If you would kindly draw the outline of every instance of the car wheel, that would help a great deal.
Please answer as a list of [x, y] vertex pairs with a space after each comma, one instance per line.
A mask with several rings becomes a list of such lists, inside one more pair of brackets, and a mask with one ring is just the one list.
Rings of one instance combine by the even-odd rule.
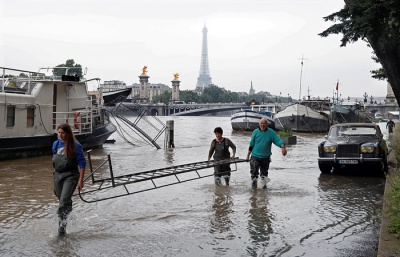
[[387, 172], [388, 172], [389, 168], [388, 169], [388, 164], [387, 155], [385, 155], [384, 164], [384, 171]]
[[331, 173], [332, 167], [333, 166], [329, 165], [323, 164], [319, 162], [318, 164], [319, 166], [320, 171], [323, 173]]
[[378, 175], [381, 176], [385, 176], [386, 168], [387, 165], [385, 165], [386, 160], [383, 160], [383, 161], [378, 164], [377, 163], [377, 167]]

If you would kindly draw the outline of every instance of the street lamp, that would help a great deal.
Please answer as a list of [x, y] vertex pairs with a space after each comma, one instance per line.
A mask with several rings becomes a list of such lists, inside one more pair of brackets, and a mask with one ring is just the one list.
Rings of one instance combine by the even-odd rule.
[[364, 103], [367, 103], [367, 100], [368, 94], [365, 92], [363, 96], [364, 96]]

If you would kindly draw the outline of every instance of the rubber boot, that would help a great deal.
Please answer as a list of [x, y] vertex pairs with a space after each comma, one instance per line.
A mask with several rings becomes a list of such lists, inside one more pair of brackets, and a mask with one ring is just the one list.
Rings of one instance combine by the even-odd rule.
[[66, 220], [60, 220], [59, 223], [58, 233], [58, 237], [62, 237], [65, 236], [66, 232], [66, 228], [67, 222]]
[[215, 177], [215, 185], [220, 186], [221, 184], [221, 178], [216, 176]]
[[257, 180], [258, 180], [256, 176], [254, 179], [253, 177], [252, 184], [252, 189], [257, 189]]
[[262, 176], [261, 177], [261, 184], [263, 189], [266, 189], [267, 187], [267, 182], [266, 177]]
[[226, 186], [230, 186], [229, 185], [230, 176], [224, 176]]

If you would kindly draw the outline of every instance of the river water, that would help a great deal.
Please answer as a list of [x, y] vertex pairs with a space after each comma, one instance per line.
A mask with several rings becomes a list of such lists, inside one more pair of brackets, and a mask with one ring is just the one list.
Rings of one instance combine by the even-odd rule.
[[[380, 214], [385, 181], [380, 177], [336, 174], [320, 174], [317, 163], [317, 146], [324, 135], [298, 135], [296, 145], [289, 146], [287, 156], [283, 157], [279, 148], [273, 146], [272, 162], [270, 166], [268, 188], [252, 190], [249, 171], [249, 163], [237, 163], [238, 170], [232, 173], [230, 186], [215, 186], [212, 177], [205, 178], [119, 198], [88, 204], [74, 196], [74, 208], [67, 227], [67, 235], [63, 238], [57, 238], [57, 200], [53, 193], [51, 156], [0, 162], [0, 256], [326, 256], [376, 256], [380, 223]], [[251, 134], [247, 132], [235, 132], [231, 130], [229, 117], [160, 117], [161, 121], [173, 120], [175, 128], [174, 149], [163, 149], [164, 134], [157, 142], [163, 148], [159, 150], [148, 145], [132, 146], [126, 142], [116, 133], [111, 137], [117, 142], [92, 151], [94, 162], [99, 162], [111, 152], [114, 173], [118, 175], [127, 174], [164, 167], [207, 160], [209, 146], [214, 137], [213, 130], [217, 125], [223, 128], [225, 137], [230, 138], [237, 146], [237, 157], [245, 158]], [[84, 187], [92, 187], [89, 180]], [[203, 171], [212, 174], [212, 168]]]

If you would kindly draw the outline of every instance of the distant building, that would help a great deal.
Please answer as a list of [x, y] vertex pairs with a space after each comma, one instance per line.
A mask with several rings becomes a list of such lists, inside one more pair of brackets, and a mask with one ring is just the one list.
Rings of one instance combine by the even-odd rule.
[[117, 80], [112, 80], [108, 81], [104, 81], [104, 83], [99, 85], [102, 88], [103, 92], [112, 91], [114, 90], [126, 88], [126, 86], [125, 82]]
[[[167, 91], [172, 91], [172, 89], [168, 86], [164, 84], [158, 83], [156, 84], [148, 83], [149, 97], [149, 101], [152, 101], [154, 97], [162, 94]], [[132, 85], [132, 90], [131, 94], [132, 98], [136, 97], [140, 95], [140, 85], [139, 83], [135, 83], [133, 84]]]
[[272, 96], [270, 92], [262, 91], [260, 91], [256, 94], [258, 95], [262, 95], [267, 97], [271, 97]]

